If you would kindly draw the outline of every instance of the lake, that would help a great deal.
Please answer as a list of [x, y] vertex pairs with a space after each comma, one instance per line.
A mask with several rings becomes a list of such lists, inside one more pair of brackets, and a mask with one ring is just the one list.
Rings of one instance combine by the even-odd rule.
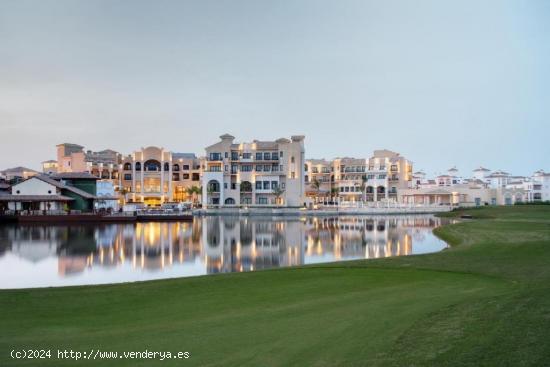
[[405, 216], [356, 216], [291, 218], [285, 217], [239, 217], [221, 216], [195, 217], [193, 222], [158, 222], [125, 224], [77, 225], [0, 225], [0, 288], [20, 288], [115, 283], [255, 270], [357, 259], [369, 259], [435, 252], [446, 248], [447, 244], [432, 234], [432, 229], [449, 221], [429, 215]]

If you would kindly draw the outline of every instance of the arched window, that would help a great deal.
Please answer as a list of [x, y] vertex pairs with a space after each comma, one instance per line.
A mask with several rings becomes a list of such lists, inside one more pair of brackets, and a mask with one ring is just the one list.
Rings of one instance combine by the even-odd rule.
[[[149, 160], [144, 163], [144, 170], [147, 171], [160, 171], [161, 165], [159, 161], [155, 160]], [[136, 164], [137, 166], [137, 163]]]
[[169, 163], [165, 163], [164, 166], [164, 171], [169, 171], [170, 167]]
[[173, 171], [178, 171], [180, 170], [180, 166], [177, 164], [173, 164]]
[[140, 162], [136, 162], [135, 165], [135, 170], [137, 171], [141, 171], [141, 164]]
[[380, 194], [384, 194], [385, 192], [385, 187], [383, 186], [378, 186], [377, 189], [377, 193]]
[[131, 164], [129, 163], [125, 163], [123, 167], [123, 171], [124, 170], [130, 171], [132, 168], [131, 169]]
[[240, 191], [243, 192], [252, 192], [252, 184], [248, 181], [243, 181], [240, 186]]
[[367, 194], [371, 194], [374, 193], [374, 189], [373, 186], [367, 186], [366, 191]]
[[228, 198], [225, 200], [225, 204], [228, 205], [233, 205], [235, 204], [235, 200], [232, 198]]
[[209, 180], [207, 187], [207, 191], [211, 193], [219, 193], [220, 191], [220, 186], [219, 182], [215, 180], [211, 180], [210, 182]]

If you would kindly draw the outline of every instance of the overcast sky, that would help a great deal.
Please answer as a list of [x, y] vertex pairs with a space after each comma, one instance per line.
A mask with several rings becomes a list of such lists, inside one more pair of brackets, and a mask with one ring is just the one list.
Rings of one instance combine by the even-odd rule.
[[550, 1], [463, 0], [451, 1], [352, 1], [342, 0], [122, 1], [0, 0], [0, 168], [22, 165], [37, 169], [41, 161], [54, 158], [56, 143], [75, 142], [93, 150], [110, 148], [126, 154], [143, 146], [158, 145], [174, 151], [201, 153], [223, 133], [231, 133], [240, 141], [256, 139], [269, 140], [300, 133], [306, 136], [306, 157], [329, 158], [340, 156], [369, 157], [374, 149], [392, 149], [412, 160], [417, 168], [433, 174], [456, 165], [465, 177], [478, 165], [527, 175], [540, 168], [550, 170]]

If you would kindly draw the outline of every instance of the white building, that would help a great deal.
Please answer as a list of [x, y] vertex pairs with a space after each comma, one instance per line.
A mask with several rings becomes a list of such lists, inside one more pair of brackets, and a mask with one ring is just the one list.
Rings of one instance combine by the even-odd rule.
[[264, 205], [303, 206], [305, 202], [304, 176], [305, 158], [304, 136], [292, 136], [291, 139], [281, 138], [274, 141], [261, 141], [255, 140], [250, 143], [235, 143], [233, 136], [226, 134], [219, 137], [220, 141], [206, 148], [206, 165], [202, 179], [202, 199], [203, 207], [211, 206]]

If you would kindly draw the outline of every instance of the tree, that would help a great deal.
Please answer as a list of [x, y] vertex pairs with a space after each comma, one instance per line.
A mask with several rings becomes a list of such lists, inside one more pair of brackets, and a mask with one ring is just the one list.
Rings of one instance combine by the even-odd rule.
[[317, 194], [316, 195], [317, 200], [319, 198], [319, 194], [321, 185], [321, 182], [315, 177], [314, 177], [311, 182], [311, 187], [316, 190]]
[[118, 187], [114, 190], [117, 191], [122, 200], [122, 204], [125, 205], [126, 203], [126, 194], [130, 193], [129, 192], [125, 187]]
[[362, 195], [362, 201], [365, 202], [366, 200], [366, 196], [367, 180], [366, 176], [362, 176], [362, 181], [360, 187], [360, 188]]
[[272, 191], [276, 198], [276, 204], [280, 203], [279, 202], [280, 197], [282, 196], [285, 191], [285, 190], [280, 187], [281, 186], [276, 186]]
[[191, 186], [186, 189], [186, 193], [190, 196], [191, 196], [193, 205], [195, 205], [197, 201], [198, 197], [202, 192], [202, 189], [198, 186]]

